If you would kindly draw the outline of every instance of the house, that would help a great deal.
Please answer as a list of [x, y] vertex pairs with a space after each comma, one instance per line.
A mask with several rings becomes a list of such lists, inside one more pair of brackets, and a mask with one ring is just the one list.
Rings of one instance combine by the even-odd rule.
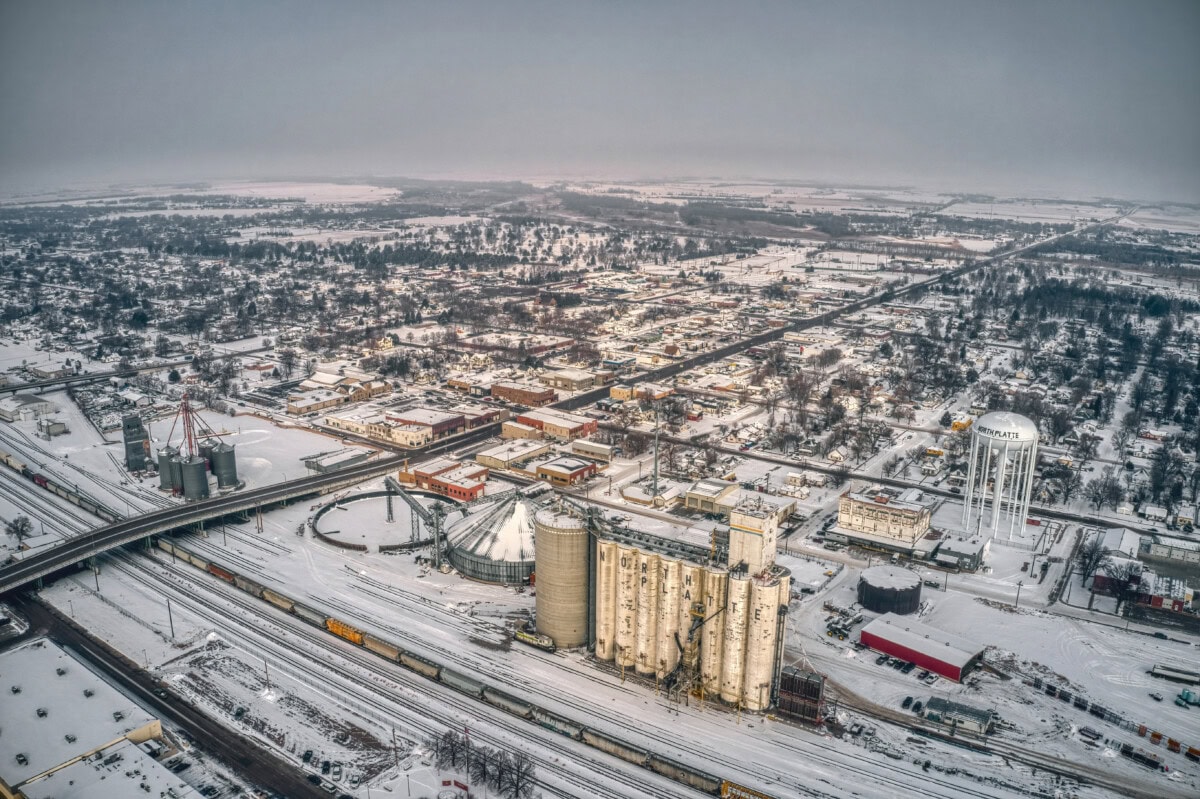
[[1167, 518], [1168, 514], [1166, 509], [1160, 506], [1152, 505], [1146, 505], [1143, 510], [1143, 515], [1147, 521], [1154, 522], [1165, 522]]

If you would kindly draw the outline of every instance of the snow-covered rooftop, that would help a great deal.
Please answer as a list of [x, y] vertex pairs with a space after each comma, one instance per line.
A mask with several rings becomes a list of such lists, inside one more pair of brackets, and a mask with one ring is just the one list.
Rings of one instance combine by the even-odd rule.
[[979, 655], [983, 647], [959, 636], [947, 633], [939, 629], [905, 617], [889, 613], [873, 620], [863, 628], [862, 632], [884, 638], [908, 649], [928, 654], [947, 664], [962, 668]]
[[[3, 691], [3, 715], [8, 734], [0, 735], [0, 763], [5, 764], [5, 780], [11, 785], [17, 785], [75, 758], [118, 741], [127, 734], [153, 723], [155, 719], [108, 683], [48, 639], [40, 638], [0, 654], [0, 685]], [[16, 757], [21, 753], [26, 761], [23, 766]]]

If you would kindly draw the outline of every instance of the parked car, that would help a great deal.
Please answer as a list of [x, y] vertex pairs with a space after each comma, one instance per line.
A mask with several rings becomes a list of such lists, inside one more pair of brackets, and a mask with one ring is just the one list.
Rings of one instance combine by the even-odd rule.
[[929, 676], [930, 672], [927, 670], [923, 670], [917, 674], [917, 678], [923, 681]]
[[920, 714], [923, 708], [923, 703], [920, 701], [916, 701], [912, 707], [913, 713]]
[[1187, 702], [1181, 698], [1176, 697], [1174, 702], [1178, 707], [1188, 708], [1189, 706]]
[[302, 760], [306, 764], [310, 762], [313, 756], [313, 751], [311, 750], [307, 750], [303, 753]]
[[906, 696], [902, 703], [902, 709], [908, 709], [912, 706], [914, 699], [912, 696]]
[[882, 654], [877, 657], [875, 661], [877, 665], [882, 665], [886, 663], [889, 657], [885, 654]]
[[1156, 701], [1163, 702], [1163, 697], [1161, 693], [1155, 692], [1149, 694], [1150, 697]]

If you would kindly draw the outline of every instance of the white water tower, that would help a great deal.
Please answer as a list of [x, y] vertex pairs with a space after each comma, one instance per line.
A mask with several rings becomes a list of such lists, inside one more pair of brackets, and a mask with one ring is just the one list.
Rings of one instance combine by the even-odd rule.
[[1037, 457], [1038, 430], [1034, 422], [1023, 416], [1008, 412], [992, 412], [982, 416], [971, 426], [971, 443], [963, 515], [963, 527], [966, 532], [990, 532], [993, 538], [1005, 530], [1010, 541], [1014, 531], [1022, 529], [1027, 519]]

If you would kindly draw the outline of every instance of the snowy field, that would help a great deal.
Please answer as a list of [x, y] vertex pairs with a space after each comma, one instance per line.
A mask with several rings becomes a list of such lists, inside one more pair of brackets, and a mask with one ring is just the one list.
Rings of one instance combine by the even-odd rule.
[[398, 190], [365, 184], [305, 182], [272, 182], [233, 181], [212, 183], [202, 190], [194, 193], [209, 195], [227, 195], [271, 199], [300, 199], [309, 204], [352, 204], [380, 202], [395, 198], [402, 194]]
[[1139, 209], [1119, 224], [1124, 227], [1151, 230], [1164, 230], [1175, 233], [1200, 234], [1200, 208], [1189, 206], [1165, 205], [1167, 206], [1155, 206]]
[[1068, 223], [1102, 219], [1115, 215], [1120, 209], [1114, 206], [1103, 206], [1065, 202], [1009, 201], [998, 200], [994, 202], [963, 202], [955, 203], [939, 211], [939, 215], [989, 219], [1006, 219], [1024, 222], [1059, 223]]

